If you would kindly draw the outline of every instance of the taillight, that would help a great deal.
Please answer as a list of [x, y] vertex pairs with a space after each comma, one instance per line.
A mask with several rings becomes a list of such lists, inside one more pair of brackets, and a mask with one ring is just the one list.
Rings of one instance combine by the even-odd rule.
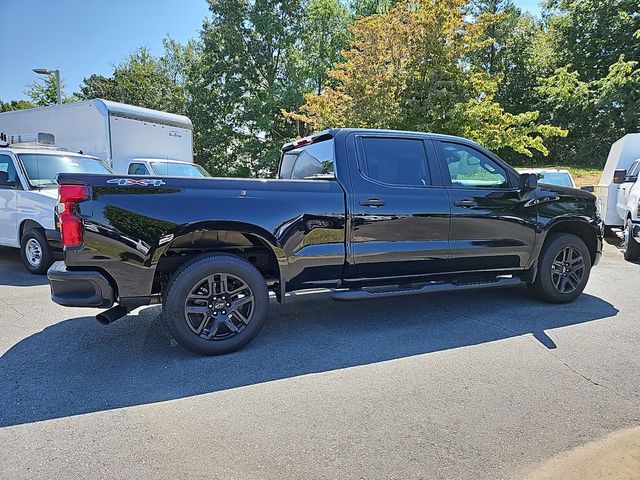
[[74, 204], [89, 199], [89, 187], [85, 185], [59, 185], [58, 210], [60, 225], [62, 243], [64, 247], [79, 247], [83, 242], [83, 237], [82, 220], [74, 213]]

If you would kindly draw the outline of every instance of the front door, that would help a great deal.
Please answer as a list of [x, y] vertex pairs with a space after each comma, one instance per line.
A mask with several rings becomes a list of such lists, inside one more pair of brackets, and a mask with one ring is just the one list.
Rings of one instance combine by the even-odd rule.
[[373, 134], [354, 134], [348, 138], [349, 152], [355, 152], [356, 158], [349, 158], [352, 188], [347, 202], [351, 218], [349, 251], [350, 265], [348, 277], [375, 278], [427, 274], [445, 270], [449, 252], [449, 205], [431, 141], [418, 135], [404, 134], [377, 136]]
[[0, 244], [11, 246], [18, 246], [17, 223], [17, 189], [20, 183], [16, 173], [16, 170], [11, 156], [4, 154], [0, 154]]
[[471, 145], [452, 141], [436, 141], [435, 145], [438, 151], [447, 188], [451, 210], [450, 247], [450, 266], [452, 271], [468, 271], [524, 268], [531, 256], [536, 235], [536, 215], [532, 208], [527, 208], [527, 202], [532, 199], [533, 192], [522, 195], [518, 187], [518, 177], [499, 161]]

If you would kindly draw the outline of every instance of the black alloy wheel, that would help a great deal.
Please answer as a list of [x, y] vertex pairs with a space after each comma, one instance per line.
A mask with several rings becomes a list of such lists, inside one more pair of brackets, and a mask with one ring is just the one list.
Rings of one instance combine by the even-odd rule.
[[264, 278], [254, 265], [242, 258], [234, 255], [215, 253], [197, 257], [180, 267], [173, 275], [163, 295], [163, 310], [165, 322], [171, 334], [180, 345], [193, 352], [205, 355], [216, 355], [232, 352], [239, 349], [251, 341], [258, 333], [265, 323], [269, 302], [268, 289]]
[[565, 294], [574, 292], [580, 285], [585, 273], [585, 262], [582, 253], [576, 248], [568, 246], [558, 252], [553, 261], [551, 271], [552, 282], [554, 287], [561, 293]]
[[187, 323], [192, 332], [202, 338], [215, 341], [227, 339], [243, 331], [250, 322], [254, 312], [254, 296], [252, 290], [242, 279], [230, 274], [221, 273], [210, 275], [198, 282], [191, 290], [185, 301], [184, 312]]

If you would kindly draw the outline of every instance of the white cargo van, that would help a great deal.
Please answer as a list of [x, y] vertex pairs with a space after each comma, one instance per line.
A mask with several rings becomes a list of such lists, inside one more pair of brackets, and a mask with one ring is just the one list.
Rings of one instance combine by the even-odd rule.
[[55, 135], [56, 145], [69, 151], [80, 152], [106, 160], [117, 173], [130, 174], [196, 176], [208, 176], [206, 171], [193, 163], [193, 148], [192, 123], [188, 117], [100, 99], [8, 112], [0, 113], [0, 132], [14, 133], [33, 132], [49, 132]]
[[54, 136], [47, 133], [37, 132], [33, 134], [6, 136], [0, 133], [0, 245], [19, 248], [23, 262], [28, 270], [36, 274], [44, 274], [55, 258], [61, 256], [62, 250], [60, 231], [57, 224], [55, 208], [58, 194], [56, 175], [63, 172], [94, 173], [108, 174], [113, 172], [100, 158], [67, 151], [55, 147]]

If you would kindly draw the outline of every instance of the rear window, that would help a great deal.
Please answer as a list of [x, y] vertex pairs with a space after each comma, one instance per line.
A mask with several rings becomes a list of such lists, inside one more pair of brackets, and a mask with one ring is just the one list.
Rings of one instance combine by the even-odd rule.
[[334, 177], [334, 139], [329, 139], [323, 141], [288, 151], [283, 154], [279, 175], [279, 178], [286, 179], [322, 179]]
[[362, 137], [362, 147], [364, 155], [364, 160], [361, 165], [362, 173], [368, 178], [386, 184], [402, 186], [424, 186], [430, 184], [430, 178], [427, 166], [427, 160], [423, 141], [419, 139], [402, 138]]

